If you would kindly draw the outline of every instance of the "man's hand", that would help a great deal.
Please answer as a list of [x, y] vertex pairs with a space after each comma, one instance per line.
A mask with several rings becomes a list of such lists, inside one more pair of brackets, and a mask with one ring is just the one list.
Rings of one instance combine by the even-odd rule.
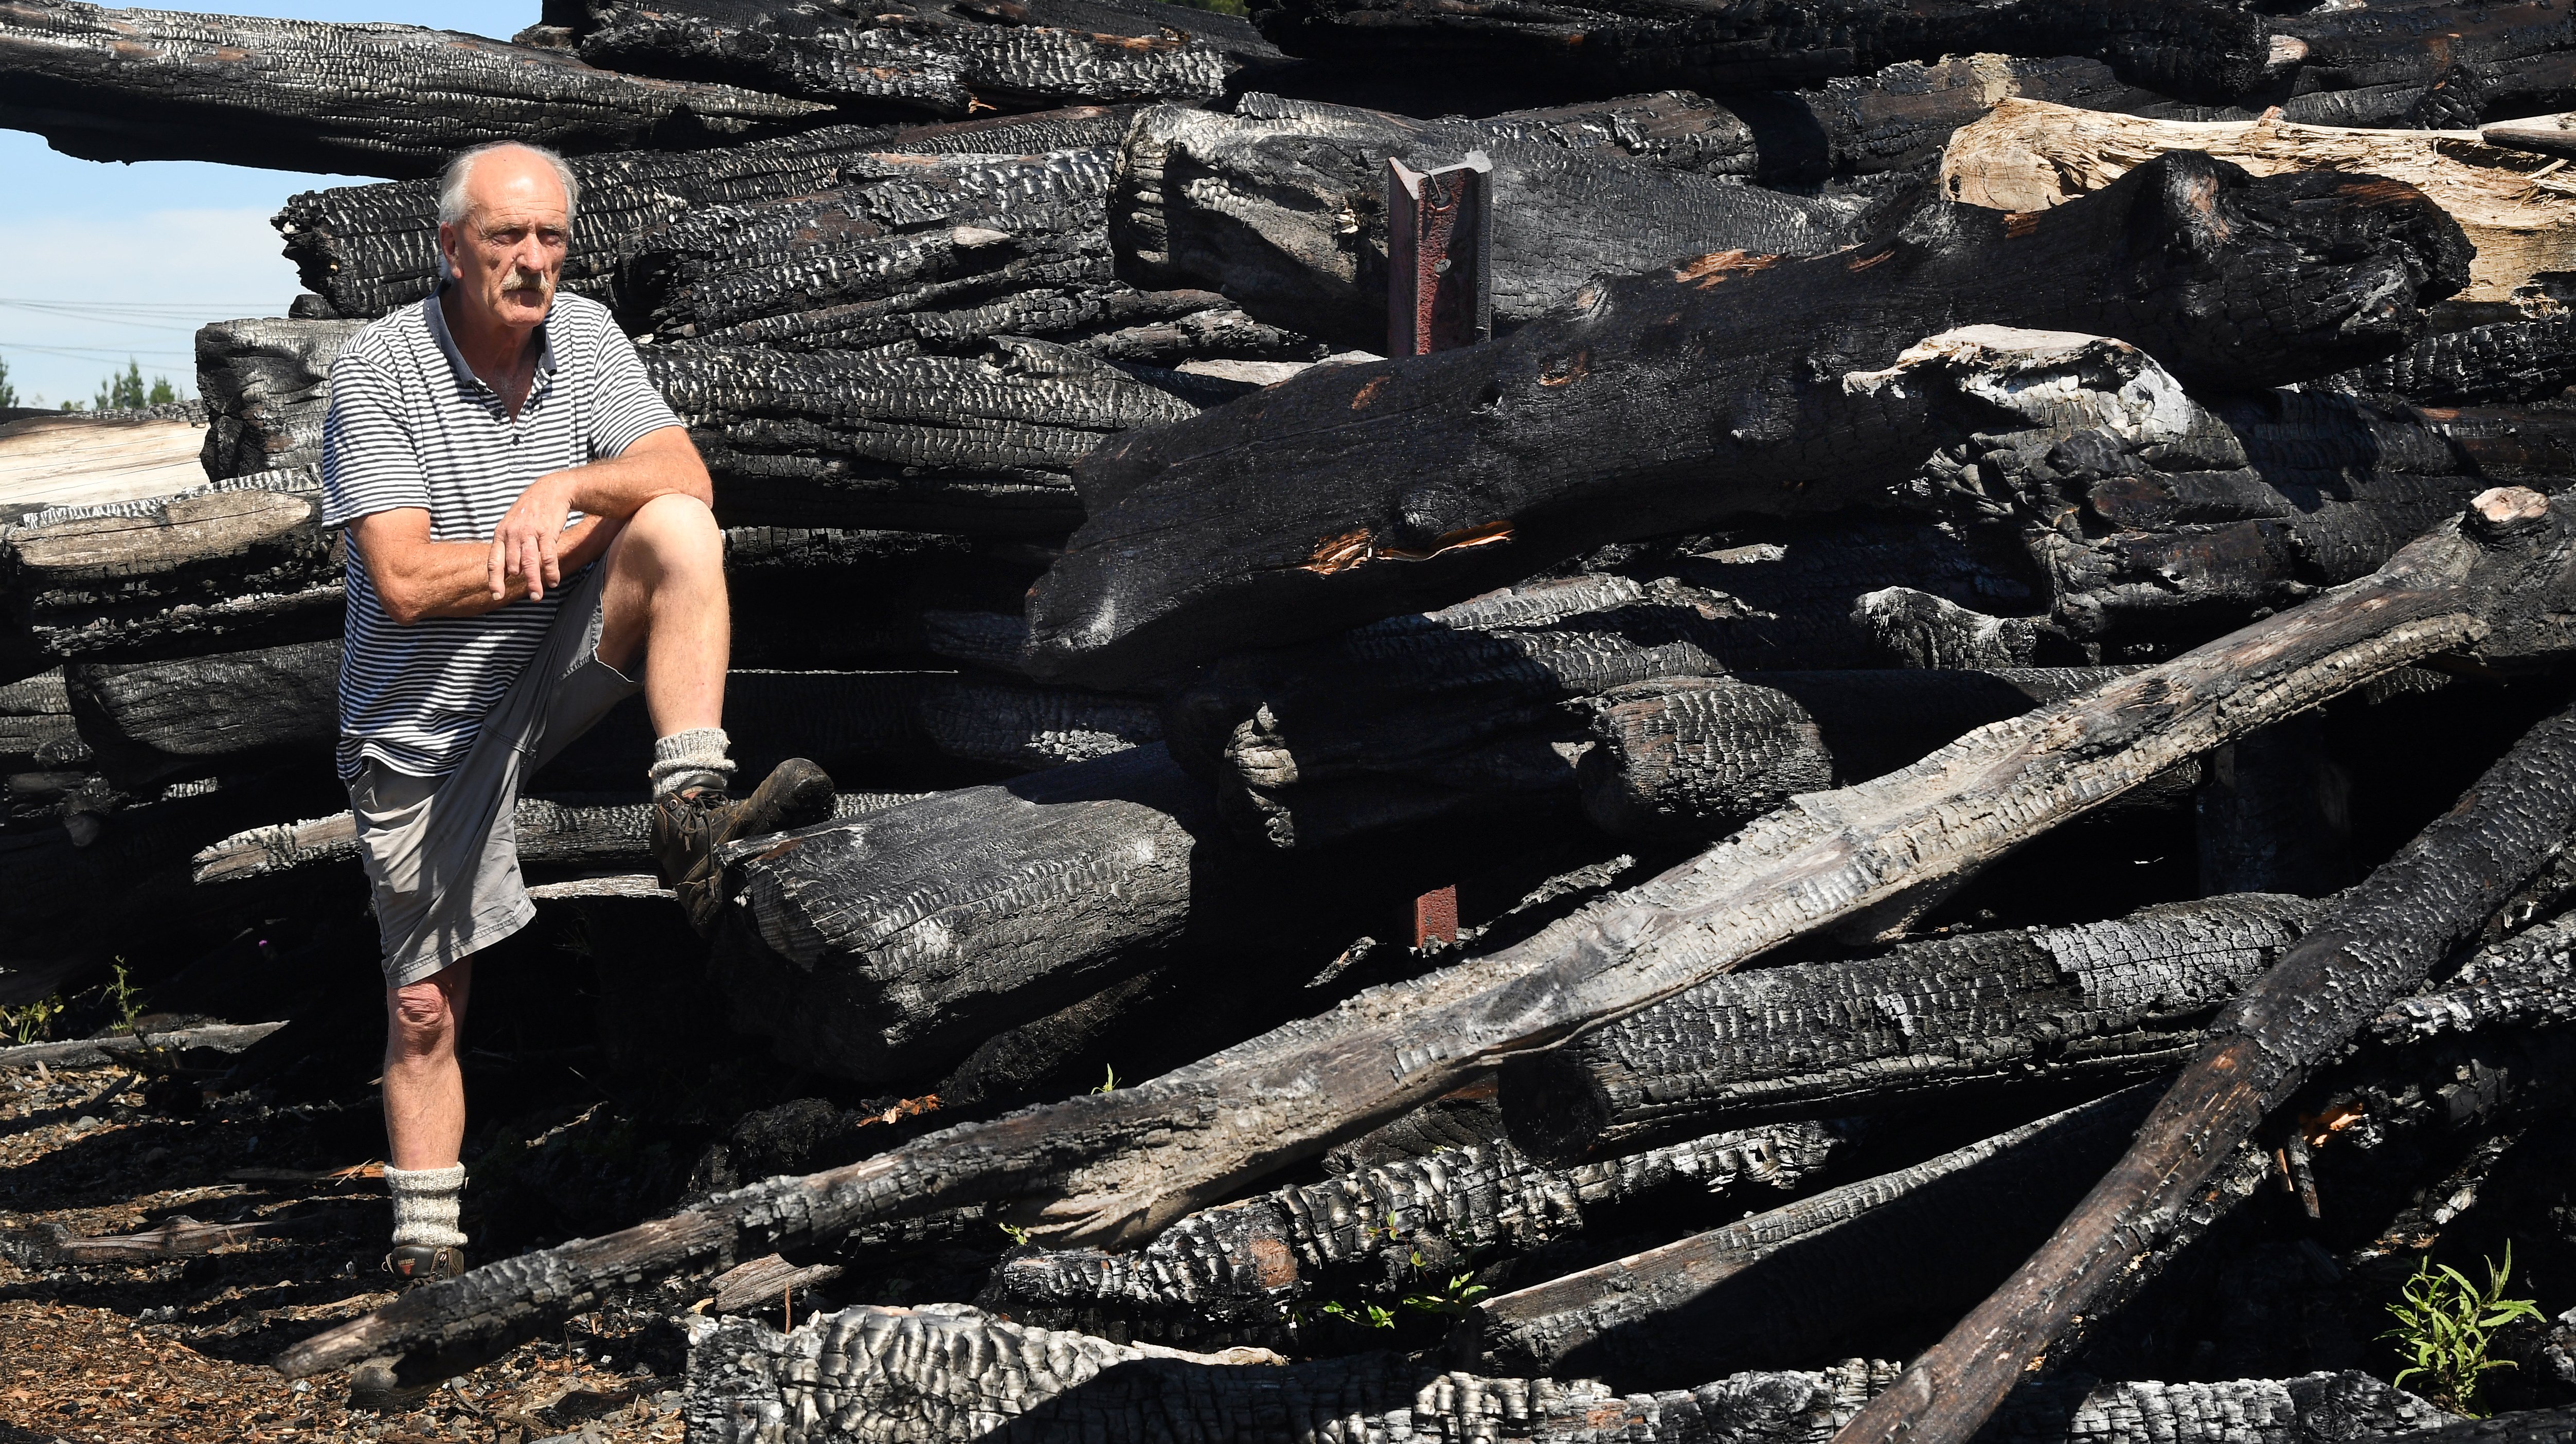
[[560, 541], [572, 504], [574, 485], [570, 472], [554, 472], [540, 478], [523, 491], [495, 527], [487, 562], [487, 584], [491, 600], [497, 604], [507, 599], [513, 577], [524, 581], [528, 598], [542, 600], [546, 587], [561, 585]]

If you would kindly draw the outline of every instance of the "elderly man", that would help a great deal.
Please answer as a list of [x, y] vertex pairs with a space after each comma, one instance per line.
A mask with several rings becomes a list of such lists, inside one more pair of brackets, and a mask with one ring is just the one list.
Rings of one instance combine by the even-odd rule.
[[535, 914], [516, 861], [513, 810], [523, 777], [639, 689], [657, 736], [649, 769], [655, 862], [702, 933], [719, 902], [710, 853], [723, 842], [828, 818], [833, 784], [811, 762], [788, 761], [740, 802], [724, 792], [733, 770], [720, 720], [730, 624], [710, 479], [689, 438], [600, 304], [556, 291], [578, 193], [571, 171], [550, 151], [504, 143], [463, 152], [445, 170], [439, 204], [439, 292], [360, 331], [334, 362], [324, 443], [325, 523], [346, 525], [348, 614], [340, 690], [339, 773], [347, 783], [381, 931], [389, 1030], [383, 1084], [395, 1228], [387, 1269], [415, 1283], [461, 1273], [464, 1097], [456, 1050], [476, 953], [522, 928]]

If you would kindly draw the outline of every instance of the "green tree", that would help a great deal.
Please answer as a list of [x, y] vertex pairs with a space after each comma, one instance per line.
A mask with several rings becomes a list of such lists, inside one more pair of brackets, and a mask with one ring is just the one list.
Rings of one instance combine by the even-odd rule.
[[0, 361], [0, 409], [13, 408], [21, 405], [19, 394], [8, 379], [8, 369], [5, 361]]
[[166, 377], [155, 377], [147, 399], [147, 404], [155, 406], [172, 404], [180, 400], [175, 389]]
[[145, 406], [146, 388], [137, 363], [130, 359], [128, 371], [122, 375], [112, 373], [102, 384], [94, 400], [93, 409], [104, 411], [114, 409], [133, 409]]

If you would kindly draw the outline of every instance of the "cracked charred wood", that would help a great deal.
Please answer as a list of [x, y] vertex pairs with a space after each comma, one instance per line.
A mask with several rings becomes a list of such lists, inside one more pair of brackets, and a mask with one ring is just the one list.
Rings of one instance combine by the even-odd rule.
[[1859, 77], [1835, 77], [1817, 89], [1728, 94], [1723, 104], [1743, 121], [1755, 153], [1754, 176], [1765, 183], [1812, 182], [1830, 175], [1856, 175], [1911, 168], [1936, 157], [1956, 129], [1981, 117], [1999, 100], [2010, 97], [2047, 101], [2081, 109], [2132, 112], [2170, 103], [2167, 96], [2123, 83], [2100, 61], [2064, 56], [2043, 59], [1980, 53], [1898, 63]]
[[265, 318], [212, 323], [199, 329], [195, 342], [199, 390], [208, 410], [208, 427], [202, 457], [207, 476], [218, 479], [319, 465], [330, 365], [340, 349], [364, 324], [356, 321], [311, 321]]
[[751, 1316], [694, 1324], [685, 1413], [692, 1436], [734, 1444], [919, 1444], [987, 1433], [998, 1439], [1153, 1438], [1184, 1444], [1412, 1444], [1476, 1436], [1508, 1418], [1513, 1437], [1537, 1444], [1606, 1444], [1620, 1440], [1730, 1439], [1750, 1444], [1790, 1444], [1832, 1427], [1893, 1374], [1894, 1366], [1853, 1361], [1821, 1371], [1741, 1375], [1662, 1395], [1618, 1397], [1593, 1380], [1481, 1379], [1381, 1351], [1284, 1365], [1263, 1349], [1197, 1354], [1021, 1325], [961, 1305], [935, 1304], [916, 1309], [851, 1308], [782, 1335]]
[[2042, 1240], [2099, 1169], [2117, 1156], [2154, 1096], [2143, 1086], [2032, 1122], [1898, 1171], [1846, 1184], [1711, 1231], [1474, 1304], [1451, 1343], [1452, 1363], [1496, 1373], [1598, 1377], [1624, 1390], [1668, 1386], [1708, 1375], [1819, 1357], [1884, 1340], [1900, 1323], [1950, 1318]]
[[2576, 426], [2552, 413], [2505, 408], [2436, 410], [2288, 389], [2193, 400], [2150, 358], [2116, 342], [2067, 340], [2066, 367], [2085, 373], [2078, 387], [2016, 386], [2014, 370], [1978, 360], [1971, 332], [1927, 341], [1915, 355], [1954, 354], [1952, 384], [1992, 408], [1986, 426], [1969, 442], [1936, 450], [1904, 491], [1941, 515], [2021, 523], [2029, 563], [2044, 579], [2051, 629], [2103, 656], [2137, 660], [2160, 655], [2374, 569], [2413, 536], [2497, 481], [2516, 480], [2554, 491], [2576, 468]]
[[893, 527], [974, 533], [1055, 533], [1079, 522], [1083, 507], [1067, 473], [1104, 438], [1123, 430], [1195, 415], [1197, 408], [1088, 356], [1050, 343], [1005, 337], [966, 357], [889, 353], [778, 352], [763, 348], [695, 345], [645, 348], [646, 373], [691, 430], [715, 480], [717, 515], [729, 525]]
[[19, 635], [35, 654], [70, 661], [134, 662], [327, 639], [342, 629], [342, 560], [337, 531], [319, 527], [319, 479], [304, 469], [243, 477], [170, 496], [47, 511], [0, 531], [0, 565]]
[[1195, 8], [1132, 0], [916, 0], [855, 11], [810, 0], [765, 4], [742, 0], [684, 0], [647, 6], [591, 0], [578, 47], [583, 60], [619, 71], [734, 84], [829, 103], [847, 112], [961, 118], [981, 109], [1029, 110], [1080, 102], [1213, 101], [1247, 60], [1277, 60], [1277, 52], [1241, 20]]
[[2391, 1436], [2392, 1444], [2552, 1444], [2576, 1435], [2576, 1405], [2562, 1408], [2511, 1412], [2480, 1419], [2458, 1420]]
[[2424, 338], [2385, 360], [2319, 381], [2318, 385], [2365, 395], [2393, 395], [2421, 405], [2440, 406], [2545, 401], [2576, 383], [2576, 320], [2563, 313], [2515, 320], [2489, 322]]
[[[650, 862], [649, 833], [651, 806], [622, 794], [612, 800], [577, 796], [519, 799], [513, 820], [521, 862], [534, 866], [580, 868], [621, 867]], [[355, 876], [359, 861], [354, 820], [347, 812], [317, 819], [252, 827], [220, 838], [194, 851], [190, 878], [195, 885], [239, 883], [337, 867]], [[852, 817], [915, 800], [917, 794], [841, 793], [835, 798], [835, 816]]]
[[520, 140], [568, 151], [712, 145], [807, 124], [831, 113], [824, 104], [722, 85], [645, 78], [592, 68], [570, 54], [397, 23], [336, 24], [150, 10], [113, 10], [69, 0], [13, 0], [0, 10], [0, 125], [37, 132], [63, 153], [98, 161], [205, 160], [283, 169], [409, 177], [433, 174], [455, 150], [487, 141]]
[[1850, 621], [1868, 633], [1888, 655], [1908, 667], [1989, 670], [2031, 666], [2040, 662], [2073, 663], [2083, 657], [2076, 643], [2046, 617], [1993, 616], [1915, 588], [1898, 586], [1866, 593], [1853, 602]]
[[[1027, 153], [1116, 144], [1130, 122], [1124, 109], [1085, 107], [1033, 115], [912, 127], [839, 125], [708, 152], [638, 151], [575, 157], [569, 160], [582, 189], [561, 282], [570, 290], [610, 302], [615, 274], [635, 238], [708, 206], [749, 204], [833, 188], [843, 164], [876, 154]], [[290, 198], [274, 220], [305, 285], [341, 317], [373, 318], [429, 295], [437, 279], [435, 180], [416, 180], [302, 193]]]
[[207, 656], [143, 663], [75, 663], [63, 669], [73, 717], [102, 774], [122, 785], [138, 785], [280, 752], [320, 753], [336, 739], [340, 641], [331, 639]]
[[2576, 915], [2558, 918], [2481, 950], [2437, 990], [2395, 1001], [2371, 1023], [2370, 1035], [2378, 1041], [2396, 1043], [2454, 1033], [2469, 1033], [2491, 1026], [2555, 1026], [2576, 1020]]
[[[2576, 822], [2576, 711], [2543, 722], [2487, 773], [2462, 801], [2316, 920], [2300, 944], [2225, 1011], [2121, 1161], [2067, 1218], [2050, 1242], [1839, 1436], [1848, 1444], [1903, 1438], [1925, 1444], [1968, 1440], [2033, 1357], [2048, 1347], [2161, 1229], [2178, 1199], [2197, 1187], [2230, 1145], [2246, 1137], [2326, 1059], [2436, 965], [2453, 944], [2475, 935], [2500, 902], [2563, 847]], [[2492, 528], [2552, 526], [2556, 520], [2536, 497], [2518, 507], [2508, 491], [2471, 512]]]
[[1578, 766], [1584, 811], [1593, 823], [1615, 836], [1713, 841], [1803, 792], [1821, 791], [1895, 771], [1973, 729], [2085, 691], [2119, 674], [2118, 669], [2058, 668], [1982, 672], [1894, 669], [1671, 677], [1613, 686], [1592, 698], [1591, 746]]
[[1982, 51], [2036, 57], [2079, 56], [2107, 62], [2123, 81], [2186, 98], [2233, 99], [2261, 81], [2275, 51], [2261, 16], [2202, 1], [2103, 0], [2078, 6], [1933, 0], [1825, 0], [1821, 3], [1692, 5], [1659, 3], [1619, 6], [1563, 0], [1541, 6], [1439, 5], [1426, 0], [1273, 0], [1254, 16], [1266, 34], [1289, 53], [1356, 68], [1468, 68], [1497, 76], [1528, 77], [1560, 90], [1605, 94], [1681, 85], [1715, 92], [1802, 87], [1887, 66]]
[[2476, 250], [2459, 303], [2505, 302], [2538, 274], [2568, 270], [2576, 258], [2576, 188], [2548, 173], [2548, 157], [2486, 145], [2474, 133], [2372, 130], [2300, 125], [2271, 115], [2249, 122], [2192, 123], [2082, 110], [2040, 101], [2005, 98], [1983, 118], [1956, 131], [1943, 154], [1940, 190], [1953, 200], [2015, 212], [2039, 211], [2094, 191], [2154, 156], [2184, 150], [2206, 153], [2257, 174], [2363, 174], [2412, 186], [2454, 218]]
[[2576, 50], [2576, 27], [2565, 12], [2547, 4], [2509, 3], [2469, 7], [2377, 5], [2278, 17], [2269, 22], [2273, 33], [2296, 51], [2297, 73], [2291, 88], [2314, 100], [2317, 92], [2375, 92], [2406, 103], [2403, 116], [2387, 121], [2431, 128], [2474, 126], [2481, 119], [2501, 119], [2566, 108], [2568, 51]]
[[2491, 668], [2538, 666], [2576, 650], [2563, 622], [2576, 586], [2576, 541], [2539, 495], [2501, 488], [2391, 560], [2379, 573], [2079, 698], [1981, 729], [1898, 774], [1807, 798], [1647, 883], [1596, 903], [1474, 963], [1363, 991], [1323, 1017], [1297, 1022], [1147, 1082], [942, 1131], [860, 1163], [806, 1178], [770, 1180], [621, 1233], [521, 1255], [424, 1289], [292, 1347], [275, 1362], [290, 1378], [373, 1359], [414, 1380], [466, 1367], [635, 1281], [724, 1264], [939, 1208], [1003, 1198], [1052, 1246], [1142, 1240], [1177, 1218], [1451, 1089], [1504, 1059], [1648, 1007], [1817, 929], [1900, 926], [1925, 896], [2192, 756], [2422, 658], [2462, 651]]
[[2279, 722], [2212, 751], [2194, 802], [2201, 889], [2206, 896], [2251, 891], [2321, 898], [2354, 881], [2349, 800], [2351, 777], [2330, 757], [2322, 718], [2313, 713]]
[[2156, 905], [2120, 919], [2070, 927], [1905, 942], [1879, 958], [1764, 968], [1718, 978], [1501, 1070], [1501, 1106], [1511, 1139], [1543, 1159], [1606, 1153], [1754, 1119], [1875, 1112], [2052, 1080], [2099, 1080], [2105, 1085], [2169, 1069], [2197, 1046], [2210, 1013], [2264, 973], [2298, 937], [2321, 905], [2295, 897], [2253, 895]]
[[1239, 836], [1278, 847], [1313, 846], [1387, 827], [1474, 810], [1561, 807], [1575, 788], [1585, 720], [1571, 702], [1633, 681], [1751, 669], [1875, 665], [1888, 659], [1847, 616], [1857, 595], [1899, 579], [1967, 600], [2031, 602], [2017, 546], [1988, 529], [1841, 518], [1716, 547], [1686, 540], [1679, 555], [1642, 554], [1615, 563], [1621, 570], [1521, 583], [1430, 613], [1387, 618], [1319, 643], [1229, 655], [1165, 701], [1166, 726], [1178, 760], [1217, 787], [1220, 807]]
[[1801, 197], [1686, 172], [1630, 155], [1591, 129], [1505, 116], [1488, 121], [1419, 121], [1375, 111], [1256, 95], [1231, 116], [1173, 106], [1144, 110], [1127, 138], [1109, 225], [1124, 277], [1141, 285], [1216, 289], [1255, 317], [1347, 348], [1386, 348], [1387, 236], [1383, 197], [1390, 158], [1420, 166], [1447, 164], [1480, 150], [1493, 161], [1492, 313], [1502, 333], [1554, 312], [1596, 275], [1641, 273], [1710, 251], [1813, 256], [1860, 241], [1890, 202], [1912, 199], [1920, 185], [1903, 184], [1872, 194]]
[[948, 756], [1030, 770], [1088, 761], [1163, 740], [1159, 709], [1151, 698], [1102, 694], [987, 677], [957, 676], [927, 681], [917, 703], [918, 724], [933, 746]]
[[1785, 1190], [1824, 1165], [1840, 1138], [1828, 1125], [1796, 1122], [1714, 1136], [1605, 1162], [1551, 1170], [1499, 1140], [1372, 1168], [1205, 1211], [1178, 1221], [1140, 1251], [1015, 1249], [998, 1265], [978, 1304], [1025, 1323], [1097, 1333], [1113, 1319], [1133, 1333], [1184, 1339], [1201, 1324], [1283, 1323], [1291, 1303], [1335, 1289], [1337, 1280], [1391, 1301], [1403, 1291], [1583, 1232], [1604, 1212], [1670, 1194], [1709, 1194], [1739, 1201], [1757, 1184]]
[[0, 687], [0, 770], [12, 774], [33, 771], [58, 771], [84, 765], [93, 754], [79, 737], [62, 671], [56, 668]]
[[[1123, 437], [1097, 451], [1077, 474], [1089, 517], [1029, 597], [1033, 667], [1042, 674], [1106, 687], [1260, 642], [1272, 645], [1473, 593], [1605, 542], [1707, 524], [1723, 516], [1837, 509], [1881, 492], [1937, 447], [1978, 427], [1945, 378], [1971, 358], [1900, 360], [1914, 344], [1962, 322], [2071, 327], [2125, 338], [2189, 384], [2270, 385], [2324, 374], [2392, 352], [2421, 324], [2418, 306], [2456, 290], [2467, 263], [2457, 225], [2409, 187], [2323, 175], [2253, 178], [2228, 163], [2180, 152], [2140, 166], [2109, 189], [2045, 212], [2017, 217], [1933, 200], [1883, 240], [1833, 256], [1796, 260], [1719, 255], [1587, 289], [1581, 311], [1481, 346], [1307, 374], [1185, 422]], [[2062, 353], [1981, 327], [1975, 365], [2022, 374], [2070, 364]]]
[[[1536, 1444], [1805, 1444], [1851, 1416], [1896, 1373], [1896, 1365], [1852, 1359], [1821, 1370], [1742, 1373], [1684, 1389], [1619, 1396], [1597, 1380], [1488, 1379], [1381, 1352], [1287, 1364], [1259, 1349], [1196, 1354], [1020, 1325], [956, 1304], [911, 1309], [853, 1307], [782, 1334], [751, 1315], [693, 1322], [685, 1415], [693, 1438], [748, 1444], [932, 1444], [970, 1434], [1004, 1440], [1157, 1438], [1176, 1444], [1416, 1444], [1501, 1436]], [[2286, 1379], [2173, 1384], [2035, 1380], [2023, 1386], [1997, 1424], [1996, 1444], [2160, 1444], [2174, 1438], [2223, 1438], [2278, 1444], [2325, 1436], [2376, 1441], [2452, 1417], [2414, 1396], [2356, 1371]]]

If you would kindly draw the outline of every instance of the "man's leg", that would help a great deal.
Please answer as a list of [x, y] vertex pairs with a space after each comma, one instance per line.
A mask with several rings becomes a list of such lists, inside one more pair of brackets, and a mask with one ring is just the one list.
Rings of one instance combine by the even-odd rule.
[[801, 758], [786, 761], [739, 803], [723, 792], [735, 769], [721, 722], [730, 622], [722, 562], [722, 536], [708, 507], [690, 498], [667, 494], [648, 503], [629, 519], [607, 553], [598, 660], [631, 678], [640, 662], [647, 710], [657, 738], [649, 774], [654, 800], [653, 850], [663, 881], [676, 889], [693, 925], [703, 932], [712, 927], [720, 903], [710, 862], [712, 851], [730, 840], [828, 820], [833, 786], [823, 769]]
[[393, 1263], [399, 1273], [452, 1274], [418, 1251], [460, 1247], [466, 1240], [458, 1225], [464, 1171], [459, 1161], [465, 1121], [465, 1100], [457, 1049], [470, 991], [472, 964], [470, 957], [412, 984], [387, 990], [388, 1031], [382, 1086], [389, 1155], [386, 1173], [395, 1216]]

